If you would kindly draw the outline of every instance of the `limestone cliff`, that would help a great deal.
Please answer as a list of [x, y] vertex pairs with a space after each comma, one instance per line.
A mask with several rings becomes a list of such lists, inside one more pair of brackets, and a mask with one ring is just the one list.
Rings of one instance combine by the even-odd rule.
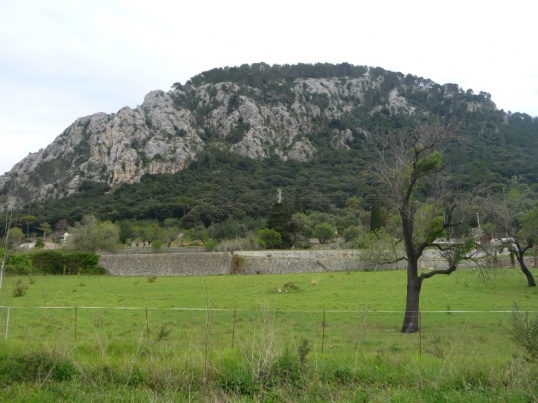
[[[12, 170], [0, 178], [0, 188], [6, 196], [1, 205], [23, 205], [29, 202], [41, 202], [48, 199], [65, 197], [77, 192], [89, 183], [104, 183], [110, 186], [135, 183], [145, 174], [174, 173], [187, 167], [210, 144], [237, 154], [255, 159], [277, 157], [283, 160], [309, 161], [317, 157], [318, 147], [313, 139], [313, 133], [325, 135], [331, 148], [346, 149], [354, 140], [354, 133], [367, 137], [371, 128], [361, 126], [361, 120], [354, 119], [353, 133], [343, 122], [354, 116], [372, 116], [383, 112], [388, 116], [399, 114], [405, 116], [430, 113], [410, 99], [411, 95], [431, 96], [433, 83], [415, 77], [412, 82], [402, 75], [373, 74], [367, 67], [361, 75], [329, 75], [320, 78], [304, 77], [277, 79], [262, 84], [212, 80], [193, 80], [185, 85], [175, 84], [169, 92], [153, 91], [146, 95], [142, 104], [134, 108], [125, 107], [113, 114], [99, 113], [77, 119], [46, 148], [31, 154], [15, 165]], [[495, 107], [491, 101], [478, 99], [467, 105], [469, 111]], [[440, 97], [446, 99], [453, 97], [451, 87], [435, 85]], [[397, 81], [388, 83], [388, 77]]]

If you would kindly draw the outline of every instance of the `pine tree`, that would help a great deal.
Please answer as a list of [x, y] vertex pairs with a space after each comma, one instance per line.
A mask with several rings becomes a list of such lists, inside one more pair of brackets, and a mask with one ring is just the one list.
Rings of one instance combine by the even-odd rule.
[[382, 228], [383, 226], [383, 220], [382, 218], [380, 204], [378, 196], [375, 196], [373, 202], [371, 209], [370, 222], [370, 232], [374, 232]]
[[292, 209], [288, 208], [285, 204], [281, 203], [276, 203], [271, 207], [271, 211], [267, 223], [267, 228], [273, 229], [279, 233], [281, 237], [281, 242], [279, 246], [274, 246], [283, 249], [292, 247], [292, 226], [291, 228]]

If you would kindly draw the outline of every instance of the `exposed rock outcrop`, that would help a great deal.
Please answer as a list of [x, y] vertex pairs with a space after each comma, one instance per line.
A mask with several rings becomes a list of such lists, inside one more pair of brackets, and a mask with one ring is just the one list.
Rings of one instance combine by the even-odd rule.
[[[323, 136], [328, 137], [326, 143], [335, 149], [349, 149], [354, 141], [354, 134], [368, 137], [369, 129], [354, 123], [353, 132], [343, 122], [359, 110], [370, 116], [381, 111], [391, 114], [414, 115], [418, 109], [395, 87], [387, 91], [384, 76], [366, 74], [360, 77], [297, 78], [292, 81], [281, 79], [264, 86], [238, 84], [227, 81], [180, 85], [168, 92], [153, 91], [146, 95], [142, 104], [134, 108], [124, 107], [114, 114], [98, 113], [77, 119], [46, 148], [29, 155], [13, 167], [7, 175], [0, 177], [0, 189], [11, 198], [7, 204], [5, 196], [1, 206], [18, 205], [71, 195], [90, 183], [105, 183], [110, 186], [138, 182], [144, 174], [174, 173], [187, 167], [210, 144], [237, 154], [255, 159], [264, 159], [276, 156], [284, 160], [309, 161], [315, 158], [318, 150], [316, 140]], [[487, 107], [476, 101], [467, 107], [471, 111]], [[452, 87], [443, 88], [445, 97], [455, 97]], [[414, 92], [425, 92], [431, 89], [418, 85], [412, 88]], [[402, 74], [400, 87], [405, 89]]]

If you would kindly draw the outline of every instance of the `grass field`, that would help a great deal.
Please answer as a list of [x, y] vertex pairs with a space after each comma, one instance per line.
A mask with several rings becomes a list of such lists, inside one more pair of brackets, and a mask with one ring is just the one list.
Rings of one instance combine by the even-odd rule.
[[[100, 385], [109, 400], [130, 398], [143, 401], [195, 400], [227, 400], [310, 401], [323, 390], [328, 400], [394, 400], [405, 401], [456, 400], [530, 401], [537, 397], [538, 381], [536, 364], [521, 359], [523, 351], [508, 338], [509, 315], [516, 303], [522, 311], [538, 311], [538, 289], [527, 287], [523, 275], [516, 269], [490, 270], [486, 277], [473, 270], [461, 270], [450, 276], [438, 276], [425, 281], [421, 295], [422, 325], [420, 334], [406, 335], [399, 333], [405, 300], [405, 271], [397, 271], [241, 276], [179, 277], [44, 276], [5, 278], [0, 300], [0, 352], [7, 363], [12, 356], [23, 362], [45, 352], [50, 359], [69, 363], [74, 373], [67, 382], [43, 382], [44, 373], [36, 374], [39, 381], [1, 380], [4, 399], [25, 401], [29, 393], [43, 397], [51, 392], [51, 400], [69, 400], [73, 387], [87, 390], [88, 401], [101, 400], [91, 385]], [[25, 296], [14, 297], [11, 291], [19, 279], [28, 287]], [[295, 377], [302, 382], [285, 382]]]

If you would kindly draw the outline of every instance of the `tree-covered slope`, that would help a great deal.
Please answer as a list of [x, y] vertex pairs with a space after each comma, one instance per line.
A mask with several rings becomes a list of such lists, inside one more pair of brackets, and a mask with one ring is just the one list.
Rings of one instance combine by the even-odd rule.
[[397, 129], [403, 133], [418, 122], [433, 118], [459, 121], [467, 143], [446, 149], [445, 156], [453, 182], [465, 190], [482, 183], [497, 190], [517, 185], [525, 195], [536, 192], [538, 165], [538, 120], [525, 114], [505, 112], [496, 108], [489, 94], [463, 90], [456, 84], [438, 84], [424, 78], [363, 66], [321, 64], [273, 66], [259, 64], [213, 69], [194, 77], [185, 84], [175, 83], [169, 92], [156, 91], [147, 95], [143, 104], [135, 109], [124, 108], [116, 114], [98, 114], [79, 119], [45, 149], [26, 158], [0, 180], [3, 207], [27, 205], [26, 209], [49, 223], [65, 218], [72, 222], [88, 212], [108, 219], [184, 217], [185, 224], [210, 223], [232, 217], [264, 217], [275, 198], [277, 189], [281, 187], [287, 200], [305, 209], [327, 211], [333, 206], [341, 208], [350, 197], [359, 196], [367, 207], [372, 194], [380, 192], [368, 179], [367, 170], [373, 159], [372, 139]]

